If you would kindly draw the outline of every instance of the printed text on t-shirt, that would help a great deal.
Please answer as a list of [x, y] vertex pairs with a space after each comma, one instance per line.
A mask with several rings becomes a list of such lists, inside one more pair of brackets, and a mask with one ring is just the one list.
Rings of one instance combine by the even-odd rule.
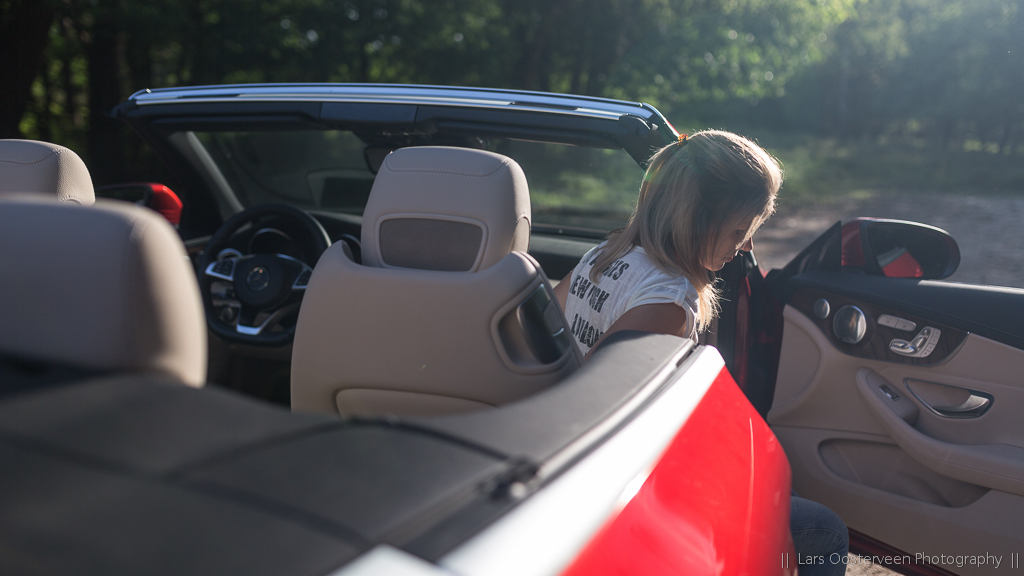
[[571, 330], [575, 338], [588, 347], [592, 347], [603, 334], [603, 332], [601, 332], [585, 320], [580, 318], [578, 314], [575, 313]]
[[582, 275], [578, 275], [573, 280], [570, 290], [570, 294], [576, 296], [582, 300], [586, 300], [591, 308], [600, 314], [604, 304], [611, 294], [599, 288]]
[[629, 268], [629, 264], [619, 260], [617, 260], [604, 271], [603, 276], [612, 278], [612, 280], [618, 280], [623, 273]]
[[[625, 271], [629, 268], [629, 264], [624, 262], [621, 260], [616, 260], [601, 274], [605, 277], [610, 277], [614, 280], [618, 280]], [[588, 263], [588, 265], [593, 266], [596, 262], [598, 255], [595, 255]]]

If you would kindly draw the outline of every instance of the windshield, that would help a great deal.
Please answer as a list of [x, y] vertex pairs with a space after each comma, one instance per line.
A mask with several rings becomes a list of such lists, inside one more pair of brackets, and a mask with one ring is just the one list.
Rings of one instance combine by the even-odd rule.
[[[197, 136], [215, 162], [240, 202], [247, 207], [263, 203], [282, 202], [306, 209], [361, 215], [368, 198], [377, 167], [392, 146], [369, 145], [352, 132], [344, 130], [307, 130], [276, 132], [195, 132]], [[529, 184], [534, 225], [588, 229], [605, 231], [624, 225], [635, 203], [643, 169], [623, 150], [598, 148], [499, 138], [472, 138], [465, 141], [475, 146], [511, 157], [522, 166]]]

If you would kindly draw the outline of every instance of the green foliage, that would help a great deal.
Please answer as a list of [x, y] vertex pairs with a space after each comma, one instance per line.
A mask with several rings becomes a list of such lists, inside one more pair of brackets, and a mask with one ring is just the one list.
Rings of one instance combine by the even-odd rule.
[[[47, 0], [58, 12], [50, 29], [45, 58], [29, 90], [32, 95], [19, 127], [24, 136], [65, 143], [77, 149], [100, 148], [100, 132], [117, 130], [102, 121], [105, 109], [139, 89], [202, 84], [270, 82], [371, 82], [445, 84], [543, 90], [648, 101], [672, 118], [694, 126], [715, 125], [737, 130], [803, 131], [837, 140], [815, 152], [838, 154], [882, 141], [898, 142], [908, 150], [956, 154], [973, 150], [1016, 157], [1024, 153], [1024, 0], [131, 0], [93, 0], [86, 2]], [[0, 0], [0, 16], [7, 31], [9, 16], [33, 0]], [[600, 197], [598, 182], [571, 181], [589, 199]], [[138, 153], [122, 140], [125, 157]], [[110, 153], [90, 159], [114, 162]], [[915, 155], [896, 154], [911, 164]]]
[[64, 143], [69, 146], [84, 148], [84, 139], [88, 124], [88, 100], [86, 93], [88, 86], [87, 60], [82, 52], [79, 39], [65, 18], [51, 25], [50, 40], [45, 60], [31, 88], [30, 113], [23, 115], [20, 127], [25, 137]]
[[807, 69], [788, 89], [788, 97], [781, 102], [781, 123], [818, 130], [841, 138], [896, 139], [909, 143], [919, 139], [953, 150], [961, 149], [968, 140], [977, 140], [1005, 154], [1018, 154], [1024, 129], [1024, 109], [1020, 95], [1024, 89], [1024, 2], [1020, 0], [876, 0], [859, 2], [850, 18], [834, 29], [827, 59]]
[[489, 139], [489, 150], [507, 155], [515, 159], [528, 175], [534, 224], [569, 225], [604, 230], [623, 226], [635, 205], [643, 171], [623, 149], [616, 150], [566, 146], [514, 140]]
[[795, 134], [762, 133], [761, 141], [784, 165], [786, 176], [781, 195], [784, 201], [795, 203], [832, 197], [855, 196], [867, 193], [933, 192], [944, 193], [1003, 194], [1024, 191], [1024, 163], [1017, 157], [977, 149], [977, 142], [955, 151], [921, 142], [842, 140]]
[[698, 103], [718, 102], [727, 98], [757, 99], [785, 94], [783, 85], [804, 65], [821, 58], [824, 40], [833, 25], [847, 17], [852, 3], [848, 0], [795, 0], [780, 2], [727, 0], [723, 2], [660, 3], [662, 8], [649, 26], [650, 31], [636, 51], [636, 62], [626, 66], [626, 73], [615, 81], [617, 96], [646, 99], [671, 112]]
[[62, 3], [60, 23], [52, 28], [48, 61], [60, 60], [69, 43], [81, 56], [97, 23], [110, 22], [119, 32], [125, 93], [148, 87], [231, 82], [313, 82], [334, 81], [434, 83], [550, 90], [629, 98], [649, 98], [663, 103], [775, 94], [797, 69], [821, 55], [819, 35], [847, 15], [852, 0], [683, 0], [348, 0], [339, 2], [323, 0], [135, 0], [96, 0], [90, 4]]

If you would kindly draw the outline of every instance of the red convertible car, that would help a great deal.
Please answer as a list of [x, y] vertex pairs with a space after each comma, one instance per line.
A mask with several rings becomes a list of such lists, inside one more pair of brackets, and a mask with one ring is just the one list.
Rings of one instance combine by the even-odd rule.
[[646, 158], [678, 135], [662, 115], [647, 104], [514, 91], [373, 85], [264, 85], [140, 91], [112, 112], [138, 132], [174, 172], [175, 182], [97, 189], [97, 203], [85, 167], [68, 149], [28, 141], [0, 141], [0, 561], [3, 573], [248, 574], [794, 574], [798, 567], [788, 529], [790, 487], [834, 509], [851, 526], [852, 548], [908, 573], [987, 574], [1013, 566], [1024, 535], [1024, 433], [1013, 423], [1024, 398], [1017, 367], [1024, 365], [1024, 291], [941, 282], [960, 262], [956, 243], [940, 230], [913, 223], [864, 219], [831, 228], [783, 269], [764, 274], [749, 253], [721, 271], [726, 307], [699, 345], [664, 334], [617, 333], [583, 363], [572, 340], [587, 333], [568, 324], [552, 297], [550, 278], [561, 278], [604, 234], [627, 218]]

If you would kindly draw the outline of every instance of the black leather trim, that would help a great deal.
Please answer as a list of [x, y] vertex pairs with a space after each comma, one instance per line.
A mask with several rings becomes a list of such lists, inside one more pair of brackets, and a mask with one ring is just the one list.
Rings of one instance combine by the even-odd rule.
[[844, 272], [831, 272], [811, 271], [795, 277], [791, 281], [794, 287], [805, 286], [848, 296], [925, 317], [1024, 350], [1024, 290], [936, 281], [884, 278]]

